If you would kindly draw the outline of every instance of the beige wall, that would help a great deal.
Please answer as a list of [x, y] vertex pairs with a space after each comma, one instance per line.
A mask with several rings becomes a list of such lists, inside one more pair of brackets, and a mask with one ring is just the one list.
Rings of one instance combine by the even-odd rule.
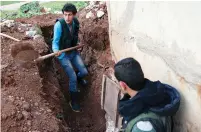
[[131, 1], [117, 2], [111, 1], [107, 3], [109, 17], [110, 35], [111, 47], [116, 60], [126, 57], [133, 57], [138, 60], [141, 64], [146, 77], [152, 80], [158, 80], [170, 84], [175, 87], [180, 91], [182, 98], [180, 109], [175, 117], [176, 125], [175, 132], [201, 132], [201, 7], [201, 2], [139, 2]]

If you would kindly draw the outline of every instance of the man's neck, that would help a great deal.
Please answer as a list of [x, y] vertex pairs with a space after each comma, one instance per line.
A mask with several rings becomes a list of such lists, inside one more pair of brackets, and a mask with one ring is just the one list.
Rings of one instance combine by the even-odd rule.
[[67, 25], [71, 26], [72, 24], [72, 22]]
[[128, 93], [131, 97], [132, 99], [138, 92], [139, 91], [130, 90]]

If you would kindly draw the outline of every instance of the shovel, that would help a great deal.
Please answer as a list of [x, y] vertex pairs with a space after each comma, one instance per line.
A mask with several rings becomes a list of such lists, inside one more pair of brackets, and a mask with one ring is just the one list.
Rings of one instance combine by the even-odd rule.
[[58, 52], [62, 53], [65, 52], [71, 51], [77, 49], [78, 49], [84, 46], [85, 45], [80, 45], [73, 47], [64, 49], [54, 53], [49, 54], [39, 57], [36, 59], [33, 60], [36, 62], [41, 61], [54, 56], [57, 55]]
[[[33, 46], [27, 43], [24, 43], [20, 44], [16, 44], [11, 47], [11, 54], [13, 58], [22, 64], [23, 64], [23, 66], [27, 67], [28, 64], [30, 66], [31, 64], [39, 62], [54, 56], [58, 54], [58, 52], [62, 53], [65, 52], [71, 51], [77, 49], [78, 49], [84, 46], [85, 45], [80, 45], [73, 47], [64, 49], [57, 52], [49, 54], [43, 56], [39, 56], [39, 53], [36, 51], [35, 51]], [[9, 38], [18, 42], [19, 42], [21, 41], [17, 39], [5, 34], [1, 33], [0, 34], [1, 35], [5, 37]]]

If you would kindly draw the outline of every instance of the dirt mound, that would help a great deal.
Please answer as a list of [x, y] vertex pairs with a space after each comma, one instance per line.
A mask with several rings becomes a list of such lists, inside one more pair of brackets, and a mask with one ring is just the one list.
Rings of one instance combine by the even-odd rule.
[[[46, 63], [38, 67], [36, 66], [29, 68], [31, 69], [26, 69], [20, 66], [13, 58], [11, 54], [11, 46], [25, 43], [28, 44], [41, 54], [47, 54], [48, 50], [45, 43], [43, 39], [35, 41], [30, 40], [22, 41], [19, 43], [13, 42], [12, 40], [5, 38], [1, 38], [1, 54], [2, 52], [1, 61], [2, 66], [1, 69], [2, 76], [1, 81], [1, 108], [2, 106], [1, 113], [1, 128], [2, 132], [7, 132], [14, 131], [18, 132], [29, 131], [50, 131], [54, 132], [59, 131], [65, 131], [65, 127], [64, 127], [63, 122], [56, 118], [56, 114], [63, 111], [60, 104], [62, 95], [59, 91], [59, 85], [57, 80], [50, 80], [50, 82], [43, 78], [41, 79], [40, 70]], [[6, 29], [5, 33], [16, 38], [21, 39], [25, 37], [23, 33], [20, 33], [15, 30], [10, 30], [13, 28], [18, 28], [13, 26], [12, 28]], [[45, 97], [46, 91], [44, 87], [45, 83], [49, 83], [49, 91], [51, 91], [47, 97]], [[53, 72], [49, 71], [50, 76], [55, 76]]]
[[34, 16], [28, 19], [26, 18], [18, 18], [14, 21], [22, 23], [26, 23], [34, 25], [37, 25], [41, 27], [45, 27], [54, 25], [56, 21], [56, 19], [60, 18], [64, 15], [60, 14], [54, 14], [48, 13], [50, 14], [46, 14], [35, 16]]
[[[85, 42], [86, 43], [94, 49], [99, 51], [104, 50], [106, 49], [106, 45], [110, 44], [109, 43], [108, 27], [109, 28], [108, 22], [108, 18], [106, 6], [106, 3], [98, 4], [100, 3], [93, 3], [96, 5], [89, 5], [90, 7], [89, 9], [87, 8], [84, 9], [78, 13], [78, 15], [79, 21], [81, 26], [80, 35], [79, 37], [81, 42]], [[100, 17], [97, 16], [97, 12], [99, 11], [103, 11], [101, 12], [105, 14], [104, 15]], [[91, 11], [93, 15], [89, 18], [86, 18], [87, 16]]]

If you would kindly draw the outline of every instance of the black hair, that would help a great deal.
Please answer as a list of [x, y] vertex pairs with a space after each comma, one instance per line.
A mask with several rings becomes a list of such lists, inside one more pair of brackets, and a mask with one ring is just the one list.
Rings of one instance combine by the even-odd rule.
[[126, 58], [122, 60], [115, 64], [114, 69], [115, 78], [116, 77], [118, 81], [122, 81], [126, 83], [131, 89], [137, 91], [141, 90], [144, 86], [145, 78], [144, 79], [144, 74], [138, 61], [133, 58]]
[[66, 3], [63, 7], [62, 9], [62, 13], [64, 13], [64, 11], [69, 12], [71, 12], [75, 15], [77, 13], [77, 9], [76, 9], [75, 5], [74, 5], [70, 3]]

